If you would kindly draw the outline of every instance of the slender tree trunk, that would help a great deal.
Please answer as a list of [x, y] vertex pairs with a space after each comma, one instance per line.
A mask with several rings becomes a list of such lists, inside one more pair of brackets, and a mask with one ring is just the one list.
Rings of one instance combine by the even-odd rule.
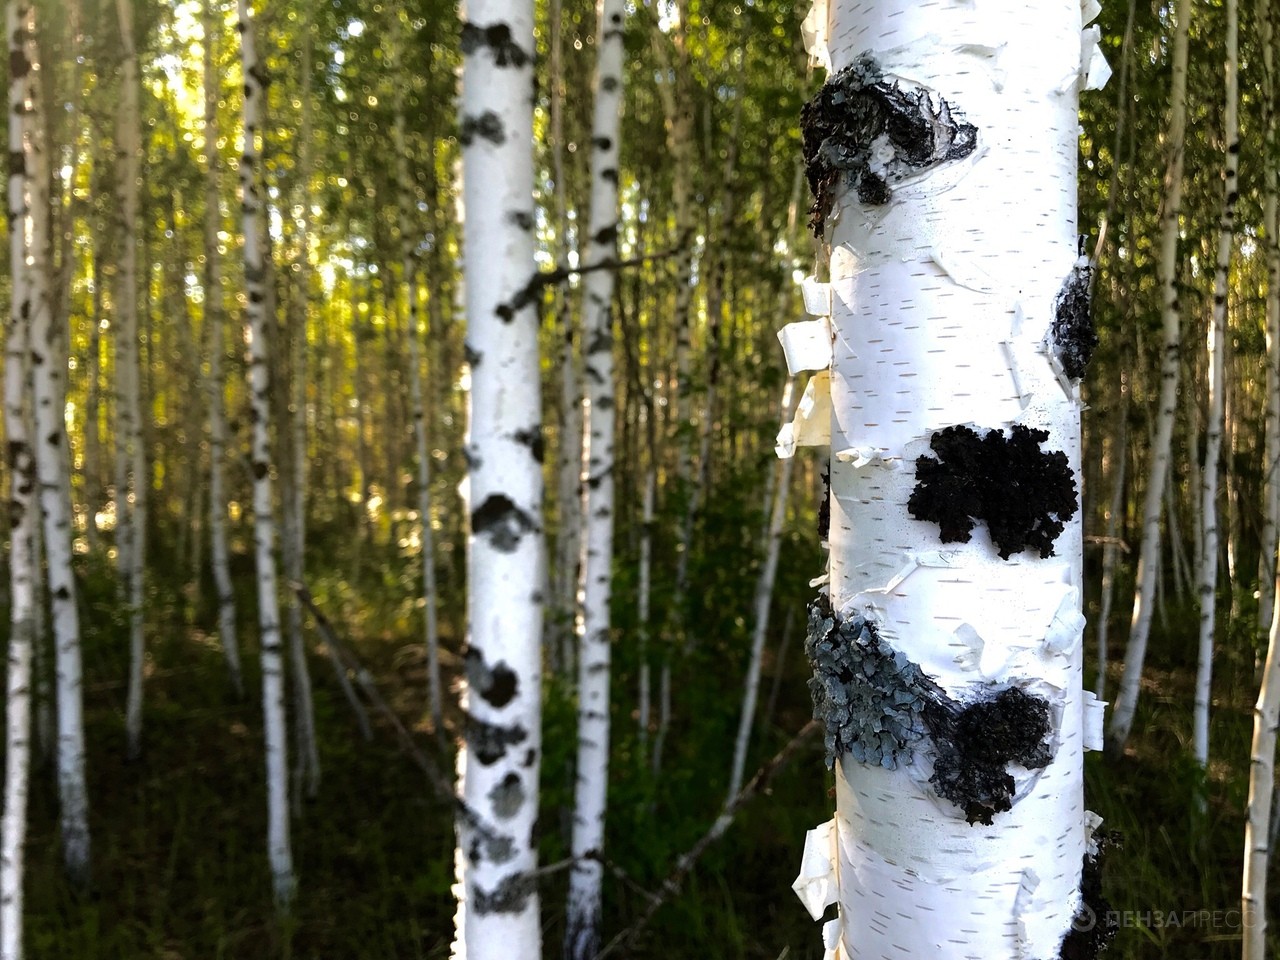
[[[55, 639], [59, 784], [63, 861], [72, 882], [84, 886], [89, 881], [90, 849], [82, 709], [80, 629], [76, 584], [72, 567], [71, 495], [63, 455], [67, 441], [64, 406], [56, 401], [63, 396], [67, 368], [66, 341], [57, 330], [52, 311], [51, 274], [48, 259], [50, 226], [48, 180], [39, 175], [43, 145], [37, 85], [31, 84], [23, 123], [26, 196], [28, 201], [25, 300], [19, 307], [30, 319], [29, 345], [33, 383], [36, 469]], [[34, 70], [35, 9], [26, 4], [26, 65], [19, 71]]]
[[440, 673], [434, 547], [430, 486], [430, 454], [427, 435], [426, 410], [422, 387], [418, 284], [416, 251], [419, 232], [414, 229], [411, 212], [414, 208], [405, 133], [405, 117], [401, 83], [395, 98], [395, 130], [400, 220], [402, 277], [406, 292], [407, 336], [409, 347], [410, 402], [412, 408], [417, 466], [417, 492], [416, 505], [420, 520], [424, 623], [424, 647], [426, 655], [428, 682], [428, 704], [434, 730], [439, 734], [443, 729], [443, 698]]
[[[755, 614], [750, 658], [744, 688], [744, 694], [726, 798], [726, 806], [732, 803], [741, 789], [750, 737], [754, 724], [763, 655], [768, 631], [769, 617], [780, 552], [790, 486], [793, 458], [782, 458], [776, 465], [776, 477], [767, 533], [765, 559], [759, 574], [755, 591]], [[782, 423], [790, 422], [795, 405], [794, 377], [788, 377], [784, 388]]]
[[258, 593], [268, 812], [267, 849], [277, 907], [283, 912], [289, 912], [295, 888], [290, 836], [288, 759], [284, 666], [281, 640], [275, 552], [275, 523], [273, 518], [269, 330], [266, 288], [270, 278], [262, 232], [263, 202], [258, 141], [268, 80], [257, 55], [249, 0], [236, 0], [245, 87], [243, 111], [244, 139], [240, 170], [246, 289], [245, 336], [249, 349], [249, 382], [252, 414], [251, 463], [253, 482], [254, 538]]
[[1121, 516], [1125, 507], [1125, 481], [1127, 473], [1128, 447], [1128, 414], [1130, 387], [1125, 376], [1122, 372], [1118, 380], [1121, 399], [1113, 456], [1112, 496], [1107, 510], [1103, 550], [1100, 606], [1097, 628], [1098, 673], [1094, 693], [1098, 700], [1105, 700], [1107, 666], [1109, 659], [1109, 624], [1114, 595], [1115, 563], [1120, 552], [1122, 531]]
[[[118, 299], [119, 330], [118, 377], [122, 376], [124, 387], [118, 417], [122, 434], [116, 441], [124, 446], [126, 489], [123, 535], [128, 551], [121, 551], [129, 621], [130, 651], [126, 716], [127, 756], [133, 760], [141, 754], [143, 689], [145, 653], [143, 603], [147, 493], [144, 440], [142, 430], [141, 375], [138, 349], [137, 258], [141, 145], [139, 101], [140, 85], [133, 31], [133, 0], [117, 0], [116, 9], [124, 53], [117, 118], [118, 179], [123, 230]], [[118, 491], [116, 508], [119, 515], [122, 499]]]
[[1239, 128], [1238, 117], [1238, 0], [1226, 0], [1226, 17], [1225, 190], [1219, 229], [1213, 305], [1207, 343], [1209, 409], [1204, 461], [1201, 473], [1201, 525], [1203, 542], [1198, 581], [1200, 611], [1198, 664], [1193, 723], [1194, 756], [1201, 767], [1207, 767], [1209, 758], [1209, 721], [1219, 546], [1218, 513], [1218, 491], [1226, 390], [1224, 354], [1228, 326], [1227, 301], [1238, 187]]
[[469, 510], [467, 604], [469, 631], [461, 705], [467, 720], [457, 766], [461, 793], [470, 815], [457, 818], [455, 956], [474, 960], [536, 960], [540, 955], [539, 899], [533, 875], [537, 853], [531, 830], [536, 820], [541, 743], [540, 727], [543, 554], [540, 385], [537, 310], [525, 291], [535, 275], [532, 136], [534, 12], [532, 0], [467, 0], [461, 11], [463, 49], [460, 136], [462, 146], [467, 350], [471, 371], [467, 441]]
[[[582, 605], [578, 626], [578, 740], [574, 816], [571, 847], [574, 862], [570, 875], [564, 955], [567, 960], [591, 960], [599, 950], [603, 871], [604, 827], [609, 766], [611, 637], [610, 610], [613, 554], [616, 393], [613, 354], [613, 310], [615, 270], [600, 268], [583, 277], [584, 367], [588, 409], [583, 442], [583, 555], [580, 585]], [[595, 104], [592, 128], [591, 193], [586, 264], [603, 264], [617, 260], [619, 139], [623, 88], [624, 3], [620, 0], [597, 0]]]
[[[1265, 382], [1264, 457], [1262, 490], [1263, 512], [1259, 567], [1259, 605], [1257, 629], [1257, 646], [1261, 651], [1269, 630], [1276, 594], [1274, 590], [1278, 531], [1280, 527], [1280, 217], [1277, 212], [1280, 205], [1280, 181], [1275, 163], [1267, 162], [1263, 165], [1264, 200], [1263, 207], [1263, 241], [1268, 278], [1265, 309], [1266, 377]], [[1260, 0], [1258, 7], [1260, 42], [1263, 54], [1262, 99], [1264, 122], [1264, 157], [1275, 158], [1280, 147], [1277, 113], [1277, 84], [1275, 74], [1275, 25], [1270, 0]]]
[[[810, 834], [800, 894], [817, 920], [832, 901], [841, 913], [823, 932], [828, 949], [847, 956], [1035, 958], [1067, 955], [1075, 916], [1084, 914], [1081, 873], [1095, 849], [1083, 801], [1083, 748], [1100, 740], [1098, 708], [1082, 689], [1079, 381], [1094, 341], [1087, 310], [1088, 262], [1076, 255], [1077, 92], [1101, 67], [1082, 55], [1080, 6], [1070, 2], [1031, 6], [1013, 0], [940, 6], [897, 0], [871, 4], [834, 2], [827, 25], [833, 74], [801, 115], [815, 226], [830, 248], [830, 565], [826, 593], [811, 608], [808, 641], [816, 714], [826, 720], [828, 756], [836, 771], [836, 819]], [[871, 161], [846, 153], [845, 143], [877, 143]], [[828, 375], [815, 375], [808, 397], [821, 401]], [[991, 752], [995, 728], [1018, 732]]]
[[218, 238], [222, 223], [219, 193], [220, 168], [218, 148], [217, 108], [221, 91], [214, 59], [215, 42], [219, 32], [217, 16], [218, 0], [205, 0], [204, 21], [204, 130], [206, 163], [205, 202], [205, 221], [204, 308], [209, 347], [209, 373], [208, 378], [210, 454], [209, 476], [211, 561], [218, 602], [219, 635], [233, 689], [238, 700], [244, 696], [243, 676], [237, 635], [235, 595], [230, 573], [227, 535], [227, 498], [224, 484], [227, 431], [223, 366], [225, 351], [224, 318]]
[[[287, 582], [305, 582], [307, 461], [306, 396], [308, 325], [310, 310], [310, 271], [309, 248], [311, 232], [312, 112], [312, 53], [314, 41], [310, 7], [304, 21], [301, 66], [301, 119], [299, 136], [298, 189], [302, 211], [298, 260], [298, 298], [291, 305], [287, 342], [289, 374], [285, 387], [289, 391], [282, 406], [288, 441], [282, 444], [285, 468], [282, 474], [283, 545], [282, 558]], [[287, 640], [294, 705], [294, 730], [296, 739], [294, 809], [299, 816], [302, 792], [310, 799], [318, 796], [322, 777], [312, 687], [303, 627], [302, 603], [293, 591], [287, 592]]]
[[29, 211], [26, 187], [27, 146], [24, 135], [32, 75], [26, 47], [29, 12], [27, 0], [9, 0], [5, 9], [10, 58], [8, 137], [11, 162], [8, 179], [11, 297], [5, 352], [4, 418], [10, 485], [8, 501], [9, 529], [10, 626], [5, 716], [6, 736], [3, 818], [0, 822], [0, 959], [21, 960], [24, 954], [23, 918], [24, 862], [30, 765], [31, 699], [30, 694], [39, 561], [35, 548], [35, 531], [40, 520], [32, 439], [27, 428], [27, 393], [30, 323], [24, 305], [30, 305], [31, 286], [28, 275], [25, 236]]
[[1151, 623], [1161, 536], [1160, 523], [1162, 499], [1165, 491], [1176, 411], [1180, 366], [1181, 320], [1177, 284], [1179, 216], [1181, 207], [1186, 114], [1186, 86], [1188, 51], [1188, 29], [1191, 13], [1191, 0], [1177, 0], [1172, 48], [1172, 74], [1170, 119], [1165, 142], [1167, 153], [1162, 214], [1160, 276], [1162, 295], [1163, 340], [1158, 414], [1143, 512], [1142, 537], [1136, 573], [1137, 583], [1123, 677], [1107, 735], [1109, 749], [1118, 753], [1125, 747], [1134, 719]]
[[1272, 813], [1277, 730], [1280, 726], [1280, 603], [1274, 607], [1267, 653], [1260, 690], [1254, 709], [1244, 847], [1242, 894], [1243, 960], [1266, 960], [1267, 911], [1266, 906], [1270, 844], [1269, 823]]

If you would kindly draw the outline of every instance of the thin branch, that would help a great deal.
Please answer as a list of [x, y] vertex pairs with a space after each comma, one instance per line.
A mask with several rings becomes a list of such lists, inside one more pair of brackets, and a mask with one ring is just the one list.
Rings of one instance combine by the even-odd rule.
[[663, 905], [680, 891], [683, 882], [701, 855], [726, 832], [738, 811], [770, 782], [820, 728], [820, 720], [810, 720], [782, 750], [760, 768], [722, 812], [703, 836], [684, 854], [676, 862], [675, 866], [655, 892], [647, 895], [651, 903], [638, 920], [620, 932], [596, 955], [595, 960], [602, 960], [623, 945], [632, 945]]
[[680, 253], [678, 248], [624, 260], [611, 257], [593, 264], [581, 265], [577, 267], [560, 266], [550, 270], [535, 272], [526, 285], [514, 293], [509, 301], [498, 305], [495, 312], [505, 319], [510, 319], [517, 312], [537, 300], [545, 289], [564, 282], [572, 277], [603, 270], [619, 270], [671, 258]]

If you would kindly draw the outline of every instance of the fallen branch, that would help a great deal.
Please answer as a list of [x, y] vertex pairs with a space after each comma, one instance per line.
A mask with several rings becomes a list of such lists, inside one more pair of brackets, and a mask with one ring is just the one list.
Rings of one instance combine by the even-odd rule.
[[613, 937], [605, 947], [596, 955], [595, 960], [602, 960], [621, 946], [632, 945], [663, 905], [680, 891], [683, 882], [701, 855], [726, 832], [738, 811], [770, 782], [774, 777], [821, 727], [820, 720], [810, 720], [781, 751], [762, 766], [724, 809], [708, 830], [688, 851], [678, 858], [675, 866], [654, 893], [647, 894], [650, 904], [639, 919]]

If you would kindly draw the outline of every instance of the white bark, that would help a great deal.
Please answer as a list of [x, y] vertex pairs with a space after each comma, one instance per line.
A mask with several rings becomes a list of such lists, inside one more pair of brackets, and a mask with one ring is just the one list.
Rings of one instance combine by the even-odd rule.
[[1269, 824], [1274, 786], [1275, 756], [1277, 729], [1280, 725], [1280, 603], [1274, 606], [1267, 653], [1260, 690], [1254, 709], [1243, 862], [1242, 893], [1243, 960], [1266, 960], [1266, 933], [1267, 921], [1266, 898], [1270, 853]]
[[1165, 142], [1167, 154], [1162, 215], [1160, 274], [1163, 328], [1161, 379], [1155, 436], [1151, 446], [1149, 475], [1143, 510], [1142, 536], [1136, 576], [1137, 584], [1124, 671], [1107, 736], [1109, 750], [1122, 751], [1133, 724], [1151, 622], [1161, 540], [1161, 509], [1168, 471], [1180, 373], [1181, 322], [1177, 283], [1179, 216], [1181, 207], [1186, 113], [1186, 88], [1188, 49], [1188, 28], [1191, 12], [1190, 0], [1177, 0], [1172, 48], [1172, 71], [1170, 120]]
[[141, 147], [138, 62], [133, 40], [133, 0], [116, 0], [117, 17], [124, 50], [121, 73], [121, 90], [117, 113], [117, 173], [123, 232], [118, 297], [119, 302], [118, 357], [123, 383], [119, 421], [124, 434], [116, 440], [124, 445], [128, 493], [117, 492], [117, 513], [127, 518], [120, 532], [128, 545], [121, 555], [130, 627], [130, 651], [126, 715], [127, 755], [135, 759], [141, 751], [144, 660], [143, 580], [145, 569], [146, 496], [148, 487], [142, 432], [141, 376], [139, 361], [137, 275], [138, 220]]
[[[1005, 0], [976, 5], [850, 0], [833, 4], [827, 31], [834, 80], [870, 83], [867, 55], [884, 71], [875, 89], [826, 112], [854, 130], [880, 111], [930, 112], [929, 134], [911, 144], [931, 158], [922, 170], [883, 129], [856, 185], [837, 188], [826, 225], [831, 257], [831, 499], [829, 601], [839, 624], [870, 623], [892, 658], [867, 664], [904, 678], [916, 667], [937, 686], [913, 688], [908, 700], [935, 697], [949, 716], [1014, 689], [1038, 703], [1045, 733], [1035, 739], [1044, 761], [1000, 765], [1014, 787], [1002, 803], [940, 794], [947, 750], [963, 750], [944, 726], [925, 726], [922, 709], [898, 740], [882, 700], [852, 711], [858, 736], [836, 740], [836, 817], [827, 834], [834, 888], [808, 902], [820, 917], [824, 900], [839, 903], [840, 916], [824, 930], [831, 957], [1021, 958], [1057, 956], [1081, 904], [1080, 879], [1089, 840], [1083, 797], [1083, 741], [1096, 735], [1097, 713], [1082, 690], [1082, 530], [1078, 505], [1080, 395], [1054, 333], [1059, 302], [1080, 285], [1076, 224], [1077, 94], [1083, 76], [1080, 5], [1071, 1], [1036, 6]], [[1046, 431], [1041, 447], [1062, 474], [1055, 493], [999, 492], [999, 467], [974, 481], [985, 497], [1005, 496], [987, 514], [999, 522], [1016, 496], [1064, 524], [995, 537], [980, 519], [968, 537], [916, 518], [927, 474], [941, 430], [964, 425], [1017, 438], [1022, 428]], [[967, 153], [961, 120], [977, 127]], [[810, 396], [820, 400], [825, 376], [819, 373]], [[1061, 502], [1070, 471], [1071, 509]], [[1023, 714], [1016, 728], [1039, 731]], [[948, 501], [966, 515], [977, 507]]]
[[[80, 632], [76, 585], [72, 568], [72, 525], [70, 488], [63, 467], [67, 436], [63, 404], [57, 402], [64, 394], [67, 365], [64, 338], [60, 335], [52, 313], [50, 265], [48, 261], [50, 221], [48, 181], [39, 174], [43, 149], [38, 84], [33, 81], [23, 124], [27, 202], [26, 303], [20, 306], [30, 318], [30, 352], [34, 402], [35, 458], [55, 647], [58, 745], [58, 773], [64, 867], [75, 884], [88, 883], [90, 854], [82, 705]], [[34, 63], [35, 10], [33, 5], [26, 5], [28, 63]]]
[[426, 414], [422, 385], [419, 308], [416, 248], [417, 233], [413, 229], [411, 214], [412, 201], [405, 133], [403, 97], [397, 86], [395, 129], [399, 194], [402, 274], [406, 289], [407, 335], [409, 346], [410, 399], [414, 429], [417, 470], [417, 506], [420, 522], [425, 647], [428, 679], [428, 704], [434, 730], [443, 730], [443, 698], [440, 672], [434, 549], [430, 488], [430, 454], [427, 437]]
[[[651, 460], [646, 470], [644, 491], [642, 497], [638, 574], [637, 613], [637, 632], [639, 660], [638, 693], [638, 740], [642, 766], [645, 761], [648, 747], [652, 705], [651, 665], [649, 660], [652, 539], [656, 485], [656, 462]], [[648, 421], [648, 406], [641, 406], [642, 425]], [[651, 442], [650, 451], [656, 454]]]
[[[564, 955], [567, 960], [591, 960], [599, 950], [603, 868], [599, 855], [603, 852], [610, 735], [610, 609], [613, 563], [615, 402], [613, 350], [613, 303], [615, 271], [601, 268], [583, 277], [584, 362], [587, 408], [583, 447], [583, 555], [580, 584], [581, 609], [578, 623], [578, 744], [571, 854], [575, 858], [570, 875]], [[622, 112], [624, 7], [622, 0], [597, 0], [596, 71], [592, 132], [591, 191], [586, 262], [592, 266], [617, 259], [620, 116]]]
[[1117, 428], [1118, 434], [1112, 454], [1114, 467], [1112, 494], [1106, 517], [1105, 538], [1103, 550], [1100, 607], [1097, 625], [1098, 672], [1094, 692], [1095, 698], [1105, 700], [1107, 669], [1109, 658], [1109, 623], [1114, 596], [1114, 579], [1117, 557], [1120, 552], [1119, 533], [1121, 516], [1125, 506], [1124, 495], [1128, 456], [1128, 426], [1130, 386], [1122, 373], [1119, 383], [1122, 396]]
[[270, 361], [268, 352], [267, 271], [263, 240], [259, 136], [265, 92], [264, 72], [257, 57], [249, 0], [237, 0], [245, 94], [243, 107], [244, 137], [240, 171], [246, 290], [245, 337], [249, 350], [249, 376], [252, 428], [250, 461], [253, 478], [254, 542], [258, 592], [268, 811], [267, 849], [277, 907], [288, 912], [295, 886], [290, 839], [288, 759], [283, 660], [278, 599], [272, 488]]
[[461, 11], [463, 56], [460, 131], [462, 145], [467, 352], [471, 370], [467, 445], [470, 530], [468, 541], [468, 645], [461, 703], [467, 723], [457, 765], [461, 796], [485, 827], [459, 817], [454, 956], [477, 960], [536, 960], [540, 955], [539, 899], [533, 878], [537, 851], [530, 834], [536, 817], [541, 746], [540, 726], [543, 553], [540, 390], [537, 313], [527, 291], [535, 275], [532, 140], [534, 13], [532, 0], [467, 0]]
[[[310, 191], [312, 132], [311, 108], [313, 31], [310, 12], [303, 26], [303, 45], [301, 63], [301, 119], [299, 135], [299, 192], [302, 211], [299, 234], [298, 308], [288, 329], [287, 348], [289, 352], [288, 401], [284, 404], [288, 442], [283, 444], [286, 468], [282, 480], [283, 541], [282, 560], [288, 582], [305, 581], [306, 466], [307, 462], [306, 401], [307, 333], [310, 299], [310, 269], [309, 248], [311, 232]], [[317, 735], [313, 694], [305, 643], [301, 600], [290, 590], [287, 602], [287, 642], [290, 666], [289, 673], [294, 700], [295, 768], [294, 812], [300, 817], [302, 793], [311, 798], [318, 796], [322, 776]], [[263, 261], [269, 262], [268, 241], [264, 233]]]
[[[764, 562], [759, 574], [754, 595], [756, 600], [751, 651], [744, 688], [744, 695], [726, 799], [726, 806], [732, 803], [741, 789], [750, 737], [754, 722], [764, 648], [768, 630], [769, 615], [779, 558], [790, 487], [793, 458], [783, 458], [775, 466], [776, 475], [766, 537], [766, 552]], [[782, 422], [789, 422], [794, 411], [795, 402], [794, 377], [789, 377], [786, 381], [782, 403]]]
[[204, 14], [204, 150], [206, 158], [204, 312], [210, 345], [208, 378], [210, 437], [210, 542], [212, 567], [218, 601], [219, 637], [227, 663], [228, 673], [237, 699], [244, 696], [243, 678], [236, 628], [236, 605], [230, 572], [226, 529], [227, 501], [224, 484], [224, 464], [227, 440], [223, 362], [225, 343], [218, 236], [221, 226], [217, 116], [220, 88], [214, 62], [214, 47], [218, 24], [216, 16], [217, 0], [206, 0]]
[[1223, 206], [1219, 225], [1214, 297], [1207, 339], [1209, 407], [1204, 461], [1201, 473], [1201, 520], [1202, 540], [1198, 584], [1200, 610], [1199, 631], [1199, 653], [1193, 716], [1193, 746], [1195, 758], [1202, 768], [1207, 766], [1209, 757], [1209, 722], [1219, 545], [1217, 500], [1225, 406], [1225, 344], [1227, 332], [1227, 300], [1238, 186], [1239, 129], [1238, 120], [1238, 0], [1226, 0], [1226, 25], [1225, 182]]
[[0, 822], [0, 960], [23, 960], [23, 927], [24, 858], [30, 762], [32, 657], [39, 571], [34, 539], [40, 516], [36, 496], [36, 478], [32, 439], [27, 429], [27, 368], [29, 356], [29, 322], [23, 307], [30, 300], [25, 238], [28, 209], [24, 176], [26, 159], [24, 129], [31, 74], [26, 48], [27, 0], [10, 0], [6, 6], [6, 25], [10, 57], [8, 138], [10, 157], [24, 159], [22, 168], [11, 163], [8, 180], [8, 213], [12, 291], [5, 351], [4, 417], [10, 483], [8, 506], [11, 523], [9, 531], [10, 623], [8, 650], [3, 818]]

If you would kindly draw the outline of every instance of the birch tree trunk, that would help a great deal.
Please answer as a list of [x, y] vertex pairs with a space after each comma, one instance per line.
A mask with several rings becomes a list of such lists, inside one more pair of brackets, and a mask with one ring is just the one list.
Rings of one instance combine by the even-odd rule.
[[[310, 183], [312, 159], [312, 53], [314, 40], [310, 6], [304, 23], [301, 65], [301, 115], [298, 164], [298, 190], [302, 212], [300, 233], [297, 310], [290, 309], [286, 346], [288, 363], [287, 394], [282, 399], [282, 459], [283, 563], [287, 582], [300, 583], [305, 581], [306, 466], [307, 462], [306, 400], [307, 336], [310, 301]], [[295, 759], [293, 805], [295, 815], [301, 816], [301, 797], [316, 798], [322, 780], [312, 687], [303, 628], [302, 602], [293, 591], [288, 591], [286, 616], [289, 674], [294, 702]], [[269, 240], [264, 232], [263, 263], [270, 263]]]
[[1165, 141], [1167, 150], [1162, 217], [1160, 276], [1162, 295], [1163, 339], [1158, 413], [1143, 511], [1142, 534], [1136, 577], [1137, 583], [1123, 676], [1107, 734], [1108, 748], [1119, 753], [1125, 746], [1133, 723], [1148, 639], [1150, 632], [1161, 543], [1161, 507], [1168, 472], [1180, 373], [1181, 320], [1177, 286], [1179, 217], [1181, 206], [1186, 114], [1186, 87], [1191, 0], [1177, 0], [1172, 45], [1172, 75], [1169, 125]]
[[806, 648], [815, 669], [810, 685], [836, 771], [836, 819], [811, 833], [798, 888], [816, 920], [835, 901], [841, 914], [823, 930], [830, 956], [1057, 958], [1084, 907], [1080, 880], [1096, 850], [1083, 800], [1083, 748], [1100, 742], [1100, 709], [1082, 689], [1082, 533], [1078, 503], [1080, 378], [1095, 340], [1087, 313], [1088, 262], [1076, 254], [1077, 90], [1105, 79], [1106, 69], [1076, 2], [921, 5], [907, 0], [837, 2], [817, 26], [832, 40], [831, 76], [801, 117], [816, 231], [829, 242], [831, 283], [806, 298], [818, 314], [798, 369], [817, 369], [800, 409], [799, 443], [831, 444], [830, 561], [826, 594], [812, 606]]
[[129, 621], [130, 651], [126, 716], [127, 756], [132, 759], [141, 754], [144, 659], [143, 580], [145, 569], [145, 544], [147, 485], [142, 427], [141, 381], [139, 357], [137, 287], [137, 258], [140, 161], [141, 157], [138, 62], [133, 37], [133, 0], [116, 0], [116, 10], [124, 53], [117, 118], [117, 171], [123, 229], [118, 298], [118, 377], [122, 379], [117, 444], [123, 444], [127, 495], [117, 494], [117, 512], [127, 518], [120, 532], [128, 546], [121, 553]]
[[[72, 883], [85, 886], [89, 881], [90, 851], [82, 705], [80, 630], [76, 584], [72, 568], [72, 526], [70, 490], [63, 455], [67, 442], [63, 398], [67, 367], [66, 340], [57, 330], [52, 311], [51, 271], [48, 259], [50, 230], [49, 181], [39, 174], [43, 150], [38, 84], [32, 81], [23, 118], [25, 191], [27, 199], [25, 303], [19, 306], [30, 319], [29, 345], [34, 405], [35, 462], [54, 635], [58, 742], [58, 772], [63, 860]], [[36, 72], [34, 51], [36, 31], [35, 7], [27, 3], [23, 44], [27, 52], [25, 70]]]
[[469, 515], [467, 600], [469, 629], [461, 703], [466, 719], [458, 766], [460, 792], [472, 816], [459, 817], [454, 956], [477, 960], [536, 960], [540, 955], [539, 899], [534, 879], [536, 849], [531, 832], [536, 818], [541, 745], [540, 670], [543, 609], [542, 444], [537, 312], [531, 290], [535, 281], [532, 136], [534, 13], [532, 0], [467, 0], [461, 9], [463, 62], [459, 138], [462, 145], [467, 352], [471, 373], [467, 440]]
[[[574, 816], [571, 849], [574, 860], [570, 875], [564, 955], [567, 960], [591, 960], [599, 950], [603, 865], [598, 856], [603, 852], [610, 737], [611, 600], [614, 518], [615, 382], [613, 356], [613, 307], [615, 271], [597, 268], [583, 277], [584, 364], [587, 404], [583, 449], [583, 554], [580, 583], [581, 613], [578, 622], [578, 734]], [[597, 0], [596, 73], [592, 130], [591, 192], [586, 263], [591, 266], [616, 261], [618, 228], [619, 140], [623, 85], [624, 0]]]
[[[1268, 276], [1265, 306], [1266, 378], [1266, 402], [1264, 423], [1263, 514], [1259, 569], [1258, 649], [1262, 646], [1270, 625], [1276, 596], [1275, 589], [1277, 539], [1280, 534], [1280, 234], [1280, 182], [1275, 163], [1263, 163], [1263, 242]], [[1274, 41], [1275, 35], [1274, 14], [1269, 0], [1259, 0], [1258, 9], [1260, 44], [1263, 53], [1262, 100], [1264, 123], [1264, 157], [1275, 158], [1279, 149]]]
[[395, 132], [399, 196], [402, 275], [406, 289], [407, 337], [409, 345], [410, 389], [417, 467], [417, 506], [421, 529], [421, 553], [424, 614], [424, 638], [428, 679], [428, 703], [434, 731], [443, 731], [443, 699], [440, 673], [434, 548], [430, 488], [430, 463], [422, 383], [416, 248], [418, 235], [412, 224], [411, 211], [413, 207], [406, 140], [402, 83], [398, 83], [395, 101]]
[[1198, 581], [1200, 611], [1199, 628], [1199, 653], [1193, 716], [1193, 746], [1195, 759], [1202, 768], [1207, 767], [1209, 756], [1209, 722], [1219, 545], [1218, 514], [1217, 504], [1225, 404], [1224, 359], [1228, 323], [1227, 301], [1238, 187], [1239, 130], [1238, 115], [1238, 0], [1226, 0], [1225, 129], [1225, 185], [1222, 212], [1219, 224], [1213, 305], [1206, 346], [1208, 366], [1208, 396], [1209, 406], [1205, 452], [1200, 484], [1202, 544]]
[[1254, 709], [1243, 861], [1242, 894], [1243, 960], [1266, 960], [1266, 937], [1267, 919], [1266, 900], [1270, 846], [1269, 823], [1272, 813], [1277, 729], [1280, 725], [1280, 603], [1273, 606], [1267, 654], [1259, 693]]
[[40, 568], [35, 548], [35, 529], [40, 520], [32, 439], [27, 428], [27, 370], [30, 353], [28, 312], [30, 293], [25, 236], [29, 210], [26, 192], [27, 153], [24, 132], [32, 77], [27, 52], [28, 3], [24, 0], [8, 0], [6, 14], [10, 72], [8, 134], [11, 163], [8, 178], [8, 216], [12, 291], [5, 351], [4, 419], [10, 483], [8, 509], [11, 522], [9, 531], [10, 625], [5, 717], [6, 737], [3, 819], [0, 823], [0, 959], [22, 960], [24, 950], [23, 927], [24, 861], [30, 760], [32, 658]]
[[[750, 737], [754, 723], [764, 648], [768, 630], [769, 616], [781, 547], [782, 535], [791, 483], [793, 458], [782, 458], [777, 465], [767, 531], [765, 560], [759, 574], [754, 595], [756, 600], [751, 649], [744, 689], [744, 694], [726, 798], [726, 807], [733, 802], [741, 789]], [[794, 376], [786, 380], [782, 405], [782, 422], [789, 422], [795, 407]]]
[[214, 47], [219, 30], [217, 16], [218, 0], [204, 0], [204, 149], [206, 160], [205, 211], [204, 311], [209, 340], [209, 364], [208, 387], [209, 398], [210, 470], [209, 476], [211, 561], [218, 602], [219, 637], [227, 663], [228, 672], [237, 700], [245, 695], [237, 634], [235, 597], [230, 572], [226, 529], [227, 499], [224, 483], [224, 465], [227, 441], [223, 364], [225, 347], [224, 323], [218, 236], [222, 223], [219, 193], [219, 170], [217, 108], [220, 97], [220, 86], [214, 60]]
[[284, 683], [284, 667], [278, 602], [272, 484], [270, 361], [268, 349], [267, 270], [262, 232], [262, 197], [258, 139], [267, 79], [257, 55], [249, 0], [236, 0], [244, 79], [243, 146], [240, 171], [246, 290], [245, 337], [249, 350], [249, 380], [252, 428], [250, 461], [253, 480], [254, 540], [258, 593], [268, 812], [268, 855], [276, 904], [281, 911], [288, 913], [295, 889], [290, 837], [288, 751]]

